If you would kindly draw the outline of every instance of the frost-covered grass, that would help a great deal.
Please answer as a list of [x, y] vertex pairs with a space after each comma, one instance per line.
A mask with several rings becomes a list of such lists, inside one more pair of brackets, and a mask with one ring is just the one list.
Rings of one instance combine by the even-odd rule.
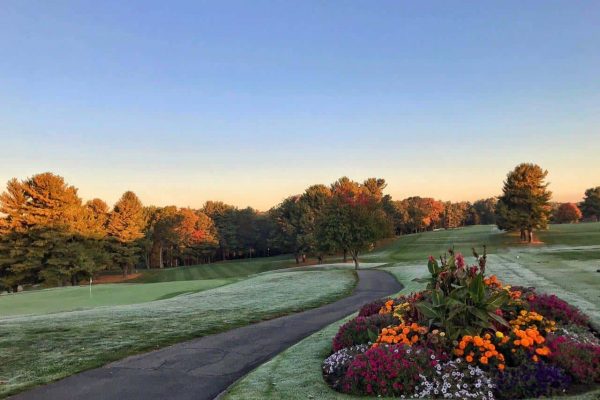
[[132, 284], [128, 283], [93, 285], [91, 289], [87, 286], [66, 287], [22, 292], [0, 296], [0, 318], [9, 316], [22, 315], [37, 315], [67, 311], [81, 310], [104, 306], [110, 306], [140, 303], [169, 298], [184, 294], [202, 291], [218, 287], [235, 281], [235, 279], [212, 279], [208, 280], [180, 281], [144, 284]]
[[[471, 255], [470, 248], [487, 244], [490, 255], [488, 265], [491, 272], [497, 274], [501, 280], [514, 285], [535, 286], [538, 290], [553, 293], [579, 307], [590, 316], [596, 325], [600, 324], [600, 273], [595, 272], [600, 266], [600, 255], [598, 251], [600, 240], [600, 223], [572, 225], [556, 225], [539, 237], [548, 244], [538, 245], [521, 245], [513, 235], [507, 235], [490, 226], [482, 226], [405, 236], [366, 256], [364, 260], [372, 262], [397, 262], [393, 265], [383, 265], [383, 269], [393, 274], [405, 287], [400, 293], [422, 290], [422, 286], [412, 280], [426, 274], [426, 260], [428, 255], [438, 255], [446, 249], [453, 246], [466, 255]], [[321, 399], [325, 400], [358, 398], [333, 391], [322, 379], [321, 368], [322, 362], [331, 353], [331, 341], [338, 329], [350, 317], [333, 324], [307, 338], [261, 366], [234, 385], [224, 397], [229, 400], [246, 399]], [[566, 400], [594, 400], [600, 398], [600, 388], [586, 394], [557, 397]], [[576, 257], [570, 257], [576, 251]]]
[[227, 330], [235, 327], [328, 303], [348, 294], [356, 283], [355, 273], [336, 269], [335, 271], [293, 272], [260, 275], [246, 280], [210, 290], [147, 303], [93, 309], [36, 316], [15, 317], [0, 319], [0, 382], [0, 395], [6, 395], [37, 384], [46, 383], [92, 367], [96, 367], [128, 355], [190, 338]]
[[488, 263], [490, 273], [494, 273], [504, 282], [515, 285], [536, 287], [538, 291], [554, 294], [571, 304], [576, 306], [589, 316], [596, 327], [600, 327], [600, 273], [595, 272], [593, 265], [588, 262], [568, 261], [557, 258], [548, 259], [542, 255], [531, 252], [517, 252], [499, 255], [490, 255]]

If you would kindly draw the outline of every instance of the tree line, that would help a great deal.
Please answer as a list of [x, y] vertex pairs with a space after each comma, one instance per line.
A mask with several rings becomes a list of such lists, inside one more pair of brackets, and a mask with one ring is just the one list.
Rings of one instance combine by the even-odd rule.
[[[101, 271], [119, 269], [127, 276], [133, 269], [186, 266], [230, 259], [258, 257], [281, 254], [294, 254], [297, 264], [306, 261], [306, 257], [316, 257], [321, 263], [328, 255], [341, 254], [345, 260], [351, 257], [358, 268], [359, 254], [367, 250], [381, 239], [398, 235], [478, 224], [497, 224], [501, 229], [520, 230], [523, 238], [534, 229], [543, 229], [551, 217], [550, 195], [543, 181], [547, 173], [536, 166], [523, 164], [508, 175], [502, 196], [470, 202], [444, 202], [431, 198], [414, 196], [399, 201], [384, 193], [386, 185], [385, 179], [371, 178], [359, 183], [344, 176], [330, 185], [312, 185], [299, 195], [290, 196], [265, 213], [249, 208], [240, 208], [217, 201], [208, 201], [199, 209], [188, 208], [144, 206], [134, 192], [126, 191], [111, 209], [101, 198], [83, 202], [75, 187], [66, 183], [62, 177], [51, 173], [38, 174], [23, 180], [11, 179], [0, 197], [0, 289], [13, 291], [20, 285], [44, 284], [48, 286], [74, 284], [87, 279]], [[586, 191], [586, 199], [579, 205], [584, 216], [600, 217], [600, 187]]]

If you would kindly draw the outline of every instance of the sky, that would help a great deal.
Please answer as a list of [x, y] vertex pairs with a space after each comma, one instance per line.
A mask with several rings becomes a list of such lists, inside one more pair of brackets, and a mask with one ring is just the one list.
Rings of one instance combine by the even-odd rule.
[[21, 179], [49, 170], [64, 177], [84, 199], [100, 197], [112, 205], [125, 190], [134, 190], [145, 204], [199, 207], [208, 199], [265, 210], [314, 183], [328, 184], [345, 175], [360, 181], [368, 177], [384, 177], [388, 183], [387, 192], [397, 199], [417, 195], [455, 201], [499, 195], [506, 173], [520, 162], [536, 162], [549, 171], [548, 180], [556, 201], [578, 201], [586, 188], [600, 185], [600, 2], [588, 1], [309, 1], [58, 1], [3, 0], [0, 8], [0, 186], [13, 177]]

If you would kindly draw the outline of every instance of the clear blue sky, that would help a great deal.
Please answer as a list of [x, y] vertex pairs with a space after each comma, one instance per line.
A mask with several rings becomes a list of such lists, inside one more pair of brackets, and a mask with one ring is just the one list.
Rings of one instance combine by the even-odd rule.
[[600, 2], [575, 1], [258, 1], [49, 1], [3, 0], [0, 9], [0, 182], [49, 170], [63, 175], [85, 198], [100, 197], [112, 204], [124, 190], [132, 189], [148, 204], [199, 207], [207, 199], [219, 199], [241, 206], [265, 209], [313, 183], [329, 183], [344, 174], [358, 180], [371, 176], [385, 177], [389, 183], [388, 192], [398, 199], [414, 194], [452, 200], [470, 200], [499, 193], [504, 175], [520, 161], [537, 162], [550, 171], [549, 179], [557, 200], [579, 200], [585, 188], [600, 185]]

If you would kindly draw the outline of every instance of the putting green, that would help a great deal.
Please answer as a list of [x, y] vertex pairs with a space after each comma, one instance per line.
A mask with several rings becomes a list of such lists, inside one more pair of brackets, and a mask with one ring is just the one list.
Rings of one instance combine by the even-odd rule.
[[141, 303], [168, 298], [187, 293], [193, 293], [221, 286], [235, 281], [235, 279], [211, 279], [209, 280], [183, 281], [143, 284], [128, 284], [130, 283], [93, 285], [90, 291], [89, 286], [66, 287], [31, 291], [0, 296], [0, 317], [23, 315], [39, 315], [67, 311], [81, 310], [105, 306], [123, 305]]

